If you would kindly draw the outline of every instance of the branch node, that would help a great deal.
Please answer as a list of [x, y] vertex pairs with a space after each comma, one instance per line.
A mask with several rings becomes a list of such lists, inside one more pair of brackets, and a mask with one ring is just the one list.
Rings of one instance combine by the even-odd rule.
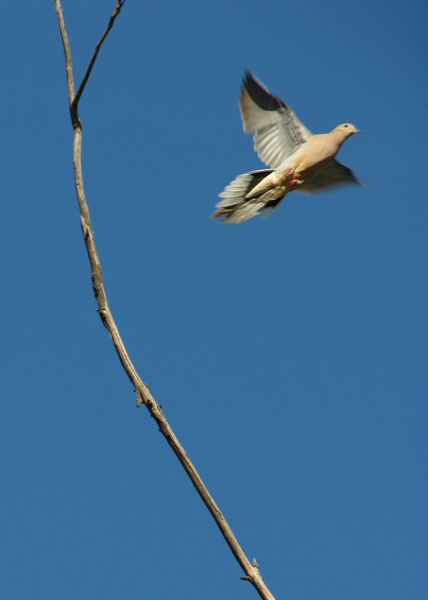
[[99, 314], [103, 324], [109, 332], [111, 338], [112, 338], [113, 340], [112, 335], [107, 323], [107, 310], [104, 308], [98, 308], [97, 311], [98, 315]]
[[140, 390], [134, 390], [136, 393], [136, 405], [138, 409], [143, 403], [143, 400], [141, 395], [139, 391]]
[[262, 581], [263, 579], [263, 577], [261, 575], [259, 565], [257, 562], [255, 556], [253, 559], [253, 567], [257, 574], [260, 578]]
[[81, 222], [81, 226], [83, 234], [85, 238], [86, 241], [90, 235], [91, 231], [91, 229], [89, 225], [83, 215], [81, 214], [80, 218]]

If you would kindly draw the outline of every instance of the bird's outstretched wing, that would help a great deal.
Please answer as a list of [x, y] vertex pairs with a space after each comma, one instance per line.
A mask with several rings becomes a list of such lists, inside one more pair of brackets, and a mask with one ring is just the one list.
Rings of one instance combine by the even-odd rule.
[[336, 160], [333, 161], [333, 162], [324, 168], [321, 172], [311, 179], [305, 182], [297, 188], [297, 191], [310, 194], [325, 191], [330, 187], [349, 184], [358, 184], [367, 187], [363, 182], [357, 179], [351, 169]]
[[300, 121], [293, 112], [280, 98], [273, 96], [265, 86], [252, 74], [247, 69], [243, 82], [240, 99], [240, 107], [244, 130], [246, 133], [254, 131], [254, 148], [263, 162], [273, 168], [277, 167], [298, 150], [309, 138], [312, 134]]

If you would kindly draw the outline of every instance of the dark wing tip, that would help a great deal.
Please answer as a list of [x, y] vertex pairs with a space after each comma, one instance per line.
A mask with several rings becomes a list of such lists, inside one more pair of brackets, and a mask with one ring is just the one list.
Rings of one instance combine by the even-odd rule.
[[342, 163], [338, 161], [336, 161], [338, 165], [343, 168], [344, 172], [346, 172], [348, 177], [348, 180], [343, 182], [346, 183], [354, 183], [360, 185], [365, 188], [370, 189], [370, 188], [367, 184], [356, 177], [354, 172], [348, 167]]
[[245, 89], [253, 102], [263, 110], [270, 111], [275, 111], [284, 105], [280, 99], [273, 96], [265, 86], [246, 68], [243, 80], [243, 85], [242, 89]]

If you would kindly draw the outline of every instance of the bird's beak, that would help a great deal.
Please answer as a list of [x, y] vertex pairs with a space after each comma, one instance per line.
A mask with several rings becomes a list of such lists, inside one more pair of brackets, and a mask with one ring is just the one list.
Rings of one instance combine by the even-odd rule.
[[355, 130], [354, 133], [362, 133], [362, 131], [360, 130]]

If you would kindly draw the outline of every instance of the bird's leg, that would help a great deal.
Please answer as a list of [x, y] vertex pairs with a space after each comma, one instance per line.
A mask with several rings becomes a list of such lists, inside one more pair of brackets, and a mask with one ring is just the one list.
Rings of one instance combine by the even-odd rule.
[[296, 169], [292, 168], [287, 172], [286, 177], [287, 185], [289, 189], [295, 187], [300, 183], [299, 179], [295, 178]]

